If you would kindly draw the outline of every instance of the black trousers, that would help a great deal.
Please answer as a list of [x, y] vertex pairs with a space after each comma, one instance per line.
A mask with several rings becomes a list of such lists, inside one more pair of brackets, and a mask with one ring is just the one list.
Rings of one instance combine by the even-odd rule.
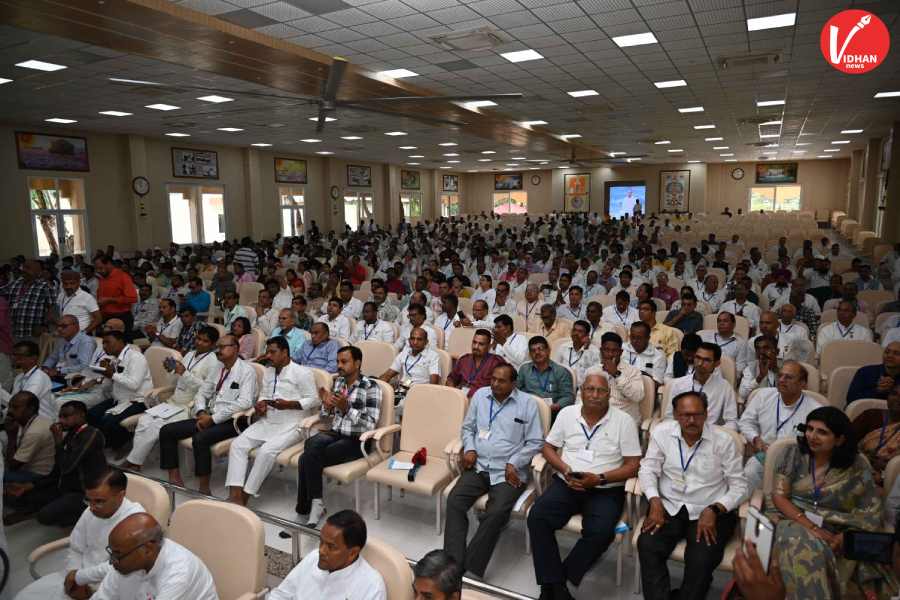
[[84, 494], [79, 492], [68, 492], [57, 496], [39, 510], [36, 516], [38, 522], [44, 525], [61, 527], [65, 528], [74, 526], [86, 507]]
[[197, 419], [187, 419], [167, 424], [161, 428], [159, 436], [160, 454], [160, 467], [165, 470], [179, 468], [178, 453], [178, 442], [191, 436], [192, 440], [196, 476], [206, 476], [211, 474], [212, 466], [211, 447], [217, 443], [238, 436], [231, 419], [201, 431], [196, 427]]
[[638, 540], [638, 551], [641, 570], [642, 589], [645, 600], [669, 600], [670, 582], [667, 564], [668, 558], [674, 548], [682, 539], [686, 540], [684, 576], [679, 595], [679, 600], [704, 600], [711, 585], [713, 573], [722, 560], [726, 544], [731, 540], [737, 523], [737, 516], [734, 511], [718, 516], [716, 526], [716, 544], [710, 546], [704, 541], [696, 542], [696, 535], [698, 520], [690, 520], [686, 507], [682, 508], [675, 516], [667, 515], [666, 523], [654, 534], [646, 533], [641, 534]]
[[[504, 481], [495, 485], [490, 485], [490, 478], [487, 472], [478, 473], [473, 469], [464, 471], [448, 497], [446, 515], [444, 549], [469, 571], [478, 576], [483, 576], [503, 528], [508, 523], [512, 508], [524, 489], [512, 486]], [[487, 492], [489, 497], [485, 513], [481, 516], [479, 526], [471, 541], [467, 544], [468, 526], [469, 522], [467, 512], [478, 499]]]
[[[107, 448], [117, 449], [125, 445], [133, 436], [133, 432], [129, 431], [120, 425], [122, 421], [131, 416], [144, 412], [147, 408], [145, 404], [141, 402], [133, 402], [124, 410], [118, 414], [114, 414], [104, 413], [100, 418], [96, 426], [103, 433], [106, 443]], [[102, 403], [90, 410], [92, 411], [102, 406], [106, 403]]]
[[322, 475], [325, 467], [348, 462], [362, 457], [359, 438], [354, 436], [344, 436], [334, 431], [322, 431], [307, 439], [304, 445], [304, 451], [300, 457], [298, 469], [298, 486], [297, 503], [295, 509], [298, 514], [309, 514], [312, 500], [323, 498], [323, 486]]
[[98, 429], [100, 429], [107, 410], [115, 406], [116, 401], [111, 398], [108, 398], [88, 410], [86, 419], [88, 424]]
[[[616, 525], [620, 519], [625, 499], [624, 487], [591, 490], [580, 492], [572, 490], [558, 477], [554, 476], [549, 487], [538, 499], [528, 515], [527, 523], [533, 551], [533, 559], [537, 583], [541, 585], [562, 584], [568, 579], [577, 587], [588, 571], [614, 540]], [[581, 536], [563, 563], [561, 559], [555, 532], [565, 526], [574, 514], [582, 514], [582, 529]]]

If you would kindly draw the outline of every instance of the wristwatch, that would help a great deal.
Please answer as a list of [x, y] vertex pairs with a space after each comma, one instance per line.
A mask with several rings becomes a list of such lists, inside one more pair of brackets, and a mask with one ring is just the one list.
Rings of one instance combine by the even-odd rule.
[[724, 513], [725, 511], [717, 504], [712, 504], [707, 506], [707, 507], [711, 510], [718, 516]]
[[607, 478], [605, 474], [602, 473], [598, 475], [598, 476], [600, 480], [600, 484], [598, 485], [604, 486], [608, 484]]

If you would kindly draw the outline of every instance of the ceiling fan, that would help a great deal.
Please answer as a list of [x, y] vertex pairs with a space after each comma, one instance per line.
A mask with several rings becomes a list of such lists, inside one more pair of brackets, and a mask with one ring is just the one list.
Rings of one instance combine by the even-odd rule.
[[589, 168], [593, 166], [607, 164], [616, 164], [624, 162], [627, 162], [627, 159], [643, 158], [648, 155], [624, 155], [606, 158], [598, 158], [576, 159], [576, 149], [573, 147], [571, 151], [571, 155], [567, 162], [571, 167], [585, 168]]
[[[231, 110], [180, 115], [179, 118], [187, 118], [251, 112], [289, 109], [300, 106], [317, 106], [316, 131], [321, 133], [329, 116], [340, 108], [388, 115], [395, 117], [405, 117], [429, 123], [444, 125], [465, 126], [466, 122], [421, 115], [417, 112], [397, 112], [383, 108], [382, 105], [396, 105], [400, 107], [413, 103], [469, 102], [481, 100], [505, 100], [523, 98], [523, 93], [431, 96], [404, 96], [357, 98], [337, 98], [349, 62], [341, 57], [334, 57], [320, 95], [316, 96], [297, 94], [291, 96], [259, 92], [246, 92], [197, 86], [154, 84], [154, 87], [170, 88], [174, 90], [197, 90], [232, 95], [240, 95], [281, 100], [297, 101], [295, 103], [274, 107], [253, 107]], [[114, 81], [114, 83], [131, 86], [142, 86], [147, 84], [131, 81]]]

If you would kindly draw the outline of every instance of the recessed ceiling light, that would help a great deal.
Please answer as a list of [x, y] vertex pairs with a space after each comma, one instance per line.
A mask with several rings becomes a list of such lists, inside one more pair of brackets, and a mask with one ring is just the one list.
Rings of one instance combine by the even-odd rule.
[[556, 168], [563, 169], [567, 169], [570, 167], [567, 165], [560, 165]]
[[453, 167], [445, 166], [440, 166], [439, 169], [450, 169]]
[[460, 155], [457, 153], [444, 153], [443, 156], [448, 157], [456, 157]]
[[224, 103], [234, 101], [233, 98], [226, 97], [218, 95], [206, 95], [208, 96], [198, 97], [197, 100], [213, 103]]
[[163, 134], [170, 137], [190, 137], [190, 134], [183, 133], [177, 132], [171, 132], [173, 133], [169, 133]]
[[756, 104], [757, 107], [766, 107], [784, 105], [786, 100], [769, 100], [767, 101], [757, 101]]
[[759, 124], [761, 126], [781, 125], [782, 124], [782, 120], [769, 120], [771, 121], [766, 121]]
[[401, 69], [388, 70], [379, 72], [376, 74], [378, 75], [395, 79], [418, 76], [419, 74], [414, 72], [410, 70], [401, 68]]
[[662, 89], [670, 88], [687, 86], [686, 80], [668, 80], [664, 81], [654, 82], [654, 84], [657, 88]]
[[168, 111], [180, 109], [180, 107], [172, 105], [161, 103], [155, 103], [157, 104], [146, 105], [145, 108], [154, 109], [152, 110]]
[[416, 162], [408, 162], [405, 164], [413, 166], [417, 166], [421, 164], [422, 163]]
[[694, 126], [694, 129], [697, 130], [714, 129], [716, 126], [713, 124], [703, 124], [705, 125], [700, 125]]
[[0, 85], [12, 82], [14, 80], [5, 78], [0, 78]]
[[341, 139], [346, 140], [359, 140], [364, 139], [360, 136], [341, 136]]
[[706, 137], [708, 138], [704, 138], [704, 141], [710, 142], [711, 141], [721, 141], [725, 138], [721, 137]]
[[841, 150], [837, 148], [829, 148], [822, 151], [827, 152], [838, 152]]
[[627, 154], [626, 152], [612, 151], [613, 152], [608, 152], [608, 154], [610, 157], [614, 157]]
[[524, 127], [529, 127], [533, 126], [546, 125], [549, 123], [543, 120], [533, 120], [531, 121], [521, 121], [519, 124]]
[[714, 145], [713, 150], [728, 150], [729, 148], [729, 146], [715, 146]]
[[622, 48], [627, 47], [641, 45], [652, 44], [657, 43], [657, 40], [653, 33], [649, 32], [644, 33], [620, 36], [613, 37], [612, 41]]
[[727, 159], [723, 162], [737, 162], [737, 160], [735, 159]]
[[404, 136], [408, 134], [406, 132], [398, 131], [392, 131], [390, 132], [385, 132], [384, 135], [391, 136]]
[[667, 152], [672, 153], [674, 153], [683, 152], [684, 150], [680, 148], [677, 148], [673, 149], [668, 149]]
[[541, 54], [531, 49], [526, 50], [504, 53], [501, 54], [502, 57], [511, 62], [516, 63], [545, 58]]
[[696, 106], [692, 107], [679, 108], [678, 113], [693, 113], [704, 112], [704, 106]]
[[489, 159], [485, 158], [486, 159], [478, 159], [478, 162], [491, 162], [492, 160], [493, 159]]
[[318, 143], [322, 141], [321, 139], [311, 138], [300, 139], [301, 142], [310, 143]]
[[67, 124], [76, 123], [77, 120], [72, 119], [53, 117], [55, 118], [49, 118], [44, 120], [47, 122], [62, 124]]
[[469, 109], [475, 109], [493, 106], [497, 106], [496, 102], [489, 100], [479, 100], [475, 101], [461, 103], [463, 107]]
[[18, 63], [14, 66], [47, 72], [51, 72], [66, 69], [67, 67], [62, 65], [36, 60], [30, 60]]
[[794, 146], [807, 146], [812, 144], [808, 142], [798, 142], [794, 144], [796, 145]]
[[625, 159], [627, 163], [629, 163], [642, 160], [641, 158], [637, 157], [633, 157], [631, 158], [627, 158]]
[[804, 150], [794, 150], [791, 152], [797, 154], [801, 153], [805, 153], [808, 151]]
[[114, 82], [131, 84], [146, 85], [156, 86], [161, 85], [160, 83], [142, 80], [137, 80], [121, 78], [109, 78], [109, 80]]
[[120, 111], [112, 110], [106, 111], [100, 111], [98, 114], [117, 117], [132, 116], [132, 113]]
[[824, 159], [825, 158], [832, 158], [832, 156], [828, 155], [817, 155], [816, 158]]
[[798, 135], [801, 136], [813, 136], [817, 135], [814, 133], [802, 132]]
[[252, 143], [251, 146], [260, 147], [269, 147], [273, 145], [269, 143], [268, 143]]
[[242, 128], [230, 127], [224, 127], [222, 128], [217, 128], [218, 131], [229, 132], [237, 132], [244, 131], [244, 129]]
[[458, 160], [448, 160], [447, 163], [456, 164], [460, 163], [460, 161]]
[[752, 18], [747, 18], [747, 27], [748, 31], [754, 31], [777, 28], [793, 26], [796, 20], [796, 13], [785, 13], [766, 17]]
[[331, 151], [317, 151], [316, 154], [321, 155], [332, 155], [335, 153]]
[[563, 135], [558, 136], [564, 140], [580, 138], [582, 137], [581, 134], [561, 134]]
[[455, 142], [442, 142], [444, 143], [439, 143], [438, 146], [447, 147], [453, 147], [459, 145]]
[[770, 148], [775, 148], [779, 147], [779, 144], [775, 143], [771, 143], [773, 144], [768, 144], [765, 146], [763, 147]]
[[900, 96], [900, 91], [890, 91], [886, 92], [879, 92], [874, 95], [874, 98], [887, 98], [896, 97]]
[[[326, 116], [324, 120], [326, 122], [333, 122], [337, 120], [338, 119], [334, 117], [330, 117]], [[318, 121], [318, 117], [309, 117], [308, 120], [311, 121], [316, 122]]]
[[696, 160], [689, 160], [686, 162], [691, 163], [699, 163], [702, 161]]
[[763, 151], [762, 154], [771, 155], [776, 155], [777, 153], [777, 151]]
[[861, 129], [847, 129], [839, 131], [842, 134], [858, 134], [863, 132], [865, 130]]
[[566, 92], [571, 96], [576, 98], [585, 97], [596, 96], [600, 94], [597, 91], [592, 89], [588, 89], [586, 90], [582, 90]]
[[496, 152], [491, 150], [485, 150], [487, 151], [482, 151], [481, 154], [487, 155], [492, 154], [496, 154]]
[[759, 134], [760, 139], [775, 138], [779, 138], [781, 134]]
[[838, 145], [849, 144], [850, 142], [850, 140], [836, 140], [831, 142], [832, 145]]
[[404, 150], [414, 150], [418, 148], [415, 146], [400, 146], [399, 149]]
[[720, 154], [720, 157], [729, 157], [734, 156], [734, 153], [724, 153]]
[[506, 163], [505, 166], [512, 167], [518, 166], [521, 164], [517, 163]]
[[426, 156], [424, 155], [409, 155], [408, 158], [423, 158]]
[[523, 161], [528, 160], [527, 157], [511, 157], [511, 160], [519, 161]]
[[656, 145], [664, 145], [671, 144], [671, 141], [669, 140], [660, 140], [653, 143]]

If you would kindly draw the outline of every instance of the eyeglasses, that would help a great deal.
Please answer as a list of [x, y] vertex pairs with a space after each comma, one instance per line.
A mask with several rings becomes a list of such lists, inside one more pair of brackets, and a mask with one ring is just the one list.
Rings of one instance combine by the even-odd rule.
[[133, 548], [127, 552], [121, 554], [117, 553], [108, 546], [105, 549], [108, 555], [111, 562], [120, 562], [139, 549], [152, 541], [153, 540], [149, 540], [144, 542]]
[[238, 346], [238, 344], [230, 343], [232, 344], [217, 344], [215, 349], [219, 350], [224, 349], [231, 346]]

